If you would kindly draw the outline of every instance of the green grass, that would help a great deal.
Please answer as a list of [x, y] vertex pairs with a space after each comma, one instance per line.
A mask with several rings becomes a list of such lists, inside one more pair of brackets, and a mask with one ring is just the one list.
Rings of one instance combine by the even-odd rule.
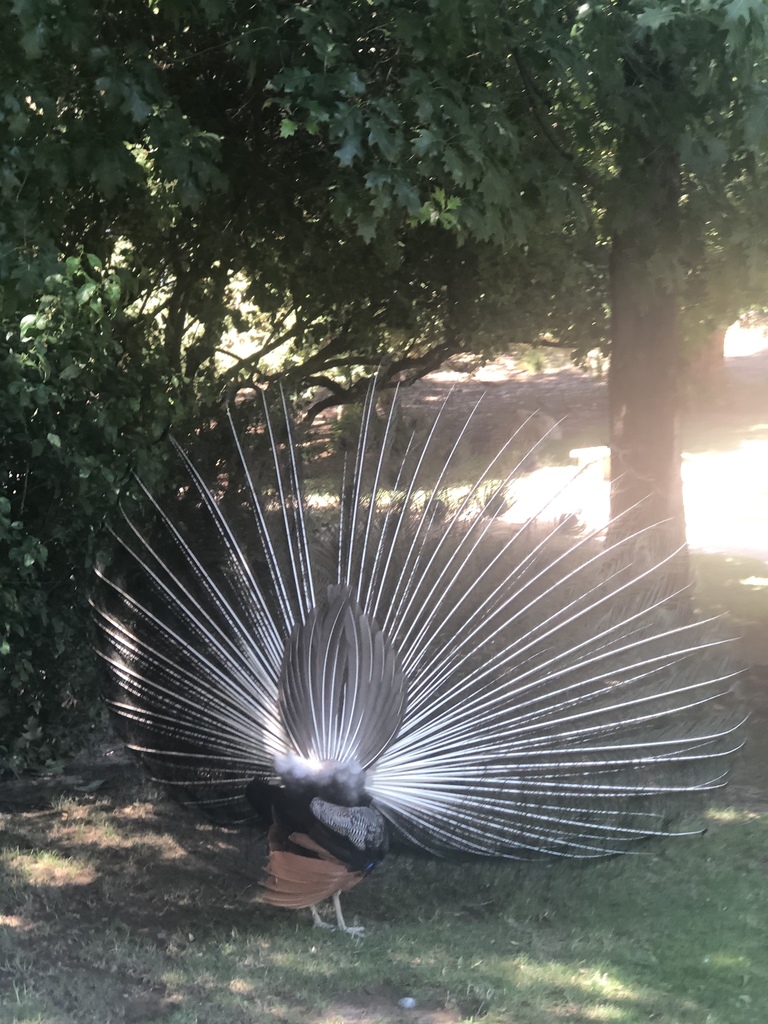
[[[620, 1022], [624, 1024], [765, 1024], [768, 1012], [768, 816], [727, 809], [711, 812], [705, 836], [671, 841], [634, 856], [579, 865], [452, 865], [394, 857], [343, 900], [348, 919], [364, 921], [369, 931], [363, 940], [310, 928], [308, 915], [263, 907], [253, 899], [260, 858], [233, 847], [227, 837], [141, 803], [115, 807], [111, 819], [105, 804], [83, 802], [64, 811], [8, 816], [12, 842], [0, 859], [0, 1016], [2, 1024], [74, 1024], [125, 1020], [177, 1024], [322, 1024], [483, 1020], [489, 1024]], [[399, 1010], [398, 999], [409, 994], [418, 1002], [416, 1010]]]
[[693, 553], [691, 557], [697, 583], [696, 592], [696, 603], [705, 614], [721, 614], [726, 613], [738, 622], [768, 623], [768, 573], [765, 560], [720, 553]]

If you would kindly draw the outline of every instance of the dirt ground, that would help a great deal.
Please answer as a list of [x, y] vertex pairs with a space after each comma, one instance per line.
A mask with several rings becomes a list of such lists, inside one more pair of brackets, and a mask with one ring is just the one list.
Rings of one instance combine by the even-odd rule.
[[[51, 779], [18, 780], [0, 784], [0, 812], [11, 815], [15, 826], [2, 837], [6, 846], [33, 849], [44, 833], [57, 851], [70, 857], [87, 848], [100, 876], [130, 879], [133, 901], [122, 911], [129, 925], [138, 934], [169, 942], [181, 921], [193, 940], [193, 932], [210, 928], [219, 919], [236, 929], [253, 915], [251, 899], [263, 851], [251, 838], [238, 839], [197, 824], [167, 803], [156, 813], [145, 786], [142, 798], [134, 799], [143, 785], [130, 759], [115, 744], [75, 761], [63, 774]], [[768, 578], [768, 347], [732, 346], [721, 387], [705, 407], [691, 407], [685, 421], [689, 466], [707, 458], [719, 467], [741, 464], [745, 445], [757, 461], [742, 483], [753, 488], [743, 491], [739, 510], [750, 530], [727, 520], [717, 529], [699, 530], [701, 551], [728, 559], [733, 552], [744, 553], [744, 538], [749, 537], [746, 553], [765, 569], [754, 579]], [[564, 421], [552, 431], [566, 449], [606, 444], [607, 385], [604, 379], [567, 366], [531, 375], [504, 358], [474, 373], [451, 368], [421, 382], [407, 400], [418, 404], [437, 401], [452, 387], [464, 405], [483, 398], [479, 421], [484, 436], [506, 437], [510, 425], [523, 422], [532, 412], [546, 428]], [[737, 656], [744, 662], [741, 690], [750, 714], [748, 740], [734, 774], [727, 799], [741, 809], [768, 810], [768, 621], [748, 608], [732, 625], [744, 638], [736, 644]], [[135, 989], [127, 977], [122, 983], [125, 990], [125, 1020], [158, 1020], [174, 1010], [173, 1001], [161, 990]], [[195, 905], [173, 902], [170, 896], [161, 909], [150, 894], [142, 900], [140, 876], [150, 870], [157, 886], [157, 872], [167, 872], [167, 893], [173, 894], [179, 856], [184, 855], [188, 891], [195, 891]], [[90, 913], [103, 913], [103, 904], [93, 899], [93, 886], [87, 877], [70, 879], [70, 896], [77, 929], [88, 930]], [[374, 1011], [383, 1019], [385, 1005], [392, 1005], [391, 993], [371, 993], [338, 1009], [343, 1020], [352, 1024]], [[88, 818], [95, 804], [113, 817], [113, 826], [123, 839], [94, 848]], [[427, 1006], [407, 1018], [415, 1024], [449, 1024], [460, 1016], [443, 1008], [431, 1010]], [[704, 460], [690, 478], [699, 481], [690, 487], [697, 503], [711, 504], [700, 484], [709, 471]], [[698, 509], [688, 509], [695, 522], [702, 522]], [[60, 910], [50, 907], [52, 927]], [[603, 486], [599, 474], [593, 477], [596, 488]]]

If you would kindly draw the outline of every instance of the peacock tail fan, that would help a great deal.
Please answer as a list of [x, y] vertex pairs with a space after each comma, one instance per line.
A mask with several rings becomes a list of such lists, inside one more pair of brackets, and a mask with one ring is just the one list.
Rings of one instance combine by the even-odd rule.
[[124, 514], [113, 563], [100, 567], [93, 601], [108, 678], [106, 698], [121, 736], [156, 781], [216, 822], [265, 825], [266, 813], [245, 796], [248, 785], [281, 786], [323, 776], [362, 799], [386, 817], [394, 844], [439, 855], [595, 857], [625, 851], [649, 835], [676, 834], [675, 819], [697, 797], [722, 787], [742, 738], [742, 715], [733, 690], [736, 674], [715, 624], [688, 619], [670, 585], [669, 560], [650, 558], [652, 531], [641, 531], [606, 544], [597, 534], [573, 535], [569, 521], [516, 516], [513, 485], [529, 455], [515, 434], [489, 457], [476, 428], [477, 409], [460, 415], [449, 397], [429, 418], [403, 412], [397, 394], [383, 402], [372, 385], [351, 441], [340, 431], [297, 431], [282, 396], [257, 411], [249, 401], [226, 413], [229, 454], [221, 447], [205, 471], [178, 445], [186, 481], [162, 503], [138, 483], [144, 509]]

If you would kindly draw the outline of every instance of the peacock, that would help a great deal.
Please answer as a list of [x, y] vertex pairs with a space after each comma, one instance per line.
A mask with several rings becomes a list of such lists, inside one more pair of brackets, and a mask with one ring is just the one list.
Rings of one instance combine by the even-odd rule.
[[356, 933], [344, 920], [338, 896], [372, 872], [391, 848], [442, 857], [499, 858], [595, 858], [624, 853], [648, 837], [691, 834], [676, 822], [692, 797], [724, 786], [741, 734], [734, 670], [713, 625], [681, 618], [666, 559], [651, 557], [653, 530], [615, 531], [610, 542], [573, 527], [573, 517], [517, 516], [511, 489], [522, 461], [515, 434], [484, 460], [486, 431], [479, 406], [462, 415], [450, 395], [430, 416], [409, 416], [397, 391], [387, 402], [375, 381], [367, 392], [354, 437], [317, 438], [295, 426], [285, 396], [269, 399], [258, 392], [222, 413], [231, 455], [213, 457], [206, 469], [175, 441], [184, 481], [163, 502], [138, 480], [136, 507], [124, 508], [114, 559], [98, 568], [93, 600], [100, 653], [107, 667], [106, 699], [119, 733], [148, 774], [182, 803], [221, 825], [264, 829], [269, 848], [259, 895], [272, 906], [310, 909], [316, 925], [324, 925], [317, 904], [332, 898], [339, 930]]

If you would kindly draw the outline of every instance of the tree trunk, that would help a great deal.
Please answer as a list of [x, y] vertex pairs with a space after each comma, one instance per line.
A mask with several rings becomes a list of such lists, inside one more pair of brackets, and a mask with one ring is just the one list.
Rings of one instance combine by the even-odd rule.
[[724, 384], [724, 375], [725, 361], [724, 354], [726, 327], [720, 326], [711, 329], [703, 335], [693, 351], [688, 357], [685, 369], [685, 384], [684, 395], [686, 406], [696, 408], [709, 408], [721, 403]]
[[664, 278], [659, 269], [663, 252], [667, 266], [675, 266], [671, 253], [678, 222], [678, 183], [677, 160], [670, 155], [666, 160], [656, 157], [645, 171], [642, 186], [636, 190], [639, 205], [613, 234], [611, 269], [612, 334], [609, 391], [611, 459], [611, 525], [608, 542], [630, 537], [643, 530], [641, 537], [623, 547], [628, 561], [642, 562], [639, 551], [655, 560], [670, 557], [669, 588], [676, 591], [688, 582], [689, 568], [686, 548], [678, 422], [678, 389], [682, 360], [677, 300], [671, 274]]

